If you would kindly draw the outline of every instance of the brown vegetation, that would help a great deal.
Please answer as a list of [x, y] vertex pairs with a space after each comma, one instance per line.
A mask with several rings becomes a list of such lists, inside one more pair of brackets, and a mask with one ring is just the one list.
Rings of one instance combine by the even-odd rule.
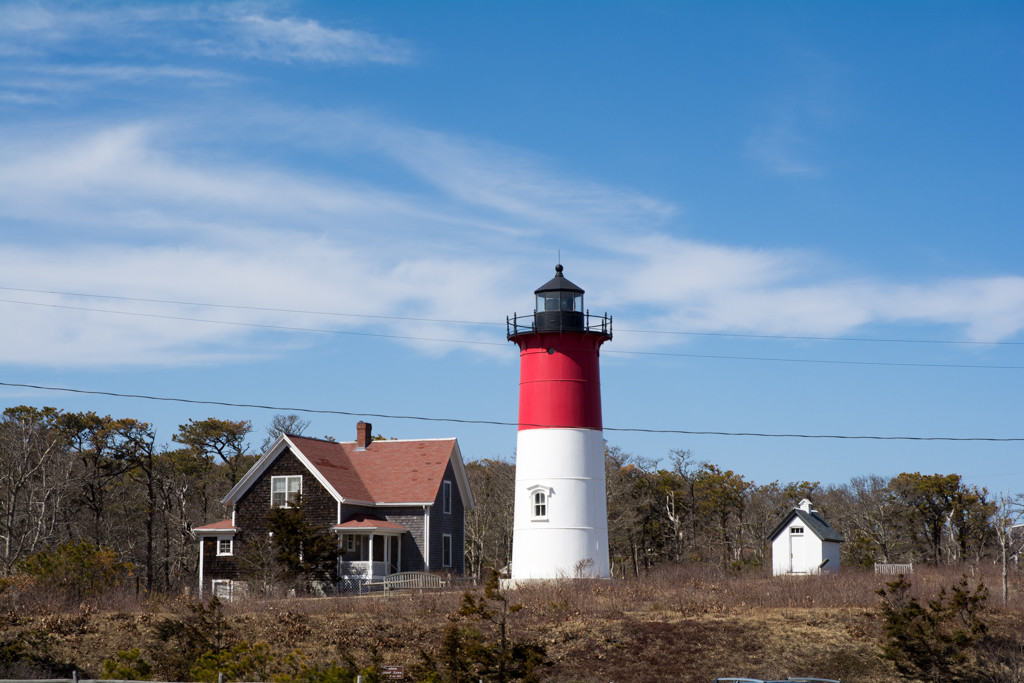
[[[522, 587], [509, 593], [510, 602], [523, 607], [507, 611], [508, 642], [528, 643], [543, 651], [547, 662], [537, 670], [538, 681], [708, 681], [724, 675], [779, 677], [802, 675], [839, 678], [845, 681], [889, 681], [902, 679], [893, 662], [884, 659], [885, 629], [878, 591], [892, 578], [850, 571], [837, 576], [775, 578], [759, 574], [725, 574], [700, 565], [663, 567], [638, 579], [604, 581], [574, 580]], [[468, 586], [444, 591], [381, 597], [307, 598], [226, 604], [217, 614], [186, 599], [108, 602], [105, 607], [66, 611], [48, 603], [43, 593], [0, 594], [4, 616], [0, 630], [0, 657], [6, 657], [0, 677], [68, 675], [73, 668], [83, 677], [101, 677], [105, 662], [138, 647], [138, 657], [153, 666], [153, 678], [166, 681], [176, 666], [193, 665], [174, 658], [197, 643], [198, 634], [220, 639], [219, 647], [268, 644], [267, 655], [283, 660], [300, 649], [308, 666], [325, 667], [333, 662], [365, 669], [392, 663], [422, 674], [422, 662], [440, 657], [445, 629], [455, 622], [481, 631], [480, 643], [492, 638], [466, 608], [466, 589], [480, 605], [484, 588]], [[1014, 576], [1009, 606], [989, 606], [980, 614], [987, 630], [972, 647], [971, 662], [992, 681], [1024, 681], [1024, 601], [1020, 575]], [[961, 579], [956, 570], [927, 568], [914, 572], [909, 593], [925, 605]], [[990, 565], [966, 578], [972, 585], [980, 581], [995, 589], [1000, 585], [999, 569]], [[180, 640], [159, 640], [161, 629]]]

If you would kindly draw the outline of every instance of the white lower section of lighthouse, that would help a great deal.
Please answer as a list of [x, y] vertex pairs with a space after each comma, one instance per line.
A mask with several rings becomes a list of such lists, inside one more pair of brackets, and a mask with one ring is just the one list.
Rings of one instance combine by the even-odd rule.
[[609, 566], [603, 432], [597, 430], [540, 428], [520, 430], [517, 439], [513, 551], [511, 570], [512, 581], [557, 579], [581, 576], [603, 578], [610, 577]]

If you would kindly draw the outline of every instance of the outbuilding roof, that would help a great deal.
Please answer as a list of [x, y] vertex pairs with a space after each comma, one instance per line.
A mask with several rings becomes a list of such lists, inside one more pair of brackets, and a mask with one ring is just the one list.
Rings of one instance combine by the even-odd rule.
[[845, 542], [845, 538], [825, 521], [817, 511], [808, 511], [794, 507], [772, 532], [769, 537], [770, 542], [774, 540], [790, 523], [796, 517], [822, 541]]

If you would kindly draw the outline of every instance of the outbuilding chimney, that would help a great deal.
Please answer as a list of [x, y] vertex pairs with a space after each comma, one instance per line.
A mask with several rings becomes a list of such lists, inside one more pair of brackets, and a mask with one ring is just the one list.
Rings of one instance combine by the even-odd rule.
[[372, 426], [370, 422], [359, 421], [356, 426], [357, 428], [356, 443], [357, 449], [364, 449], [372, 442]]

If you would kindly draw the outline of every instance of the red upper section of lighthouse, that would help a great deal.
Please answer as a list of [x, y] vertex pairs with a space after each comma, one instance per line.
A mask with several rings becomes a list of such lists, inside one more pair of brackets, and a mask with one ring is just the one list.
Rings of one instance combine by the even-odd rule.
[[598, 346], [609, 338], [600, 334], [580, 332], [524, 334], [514, 337], [521, 350], [519, 412], [519, 429], [556, 428], [568, 428], [602, 430], [602, 425]]
[[508, 320], [508, 338], [519, 345], [521, 353], [519, 413], [519, 429], [555, 428], [602, 429], [599, 369], [599, 346], [611, 338], [611, 319], [606, 316], [591, 316], [583, 311], [583, 290], [562, 277], [562, 265], [557, 265], [555, 277], [536, 291], [537, 307], [533, 316], [515, 317]]

